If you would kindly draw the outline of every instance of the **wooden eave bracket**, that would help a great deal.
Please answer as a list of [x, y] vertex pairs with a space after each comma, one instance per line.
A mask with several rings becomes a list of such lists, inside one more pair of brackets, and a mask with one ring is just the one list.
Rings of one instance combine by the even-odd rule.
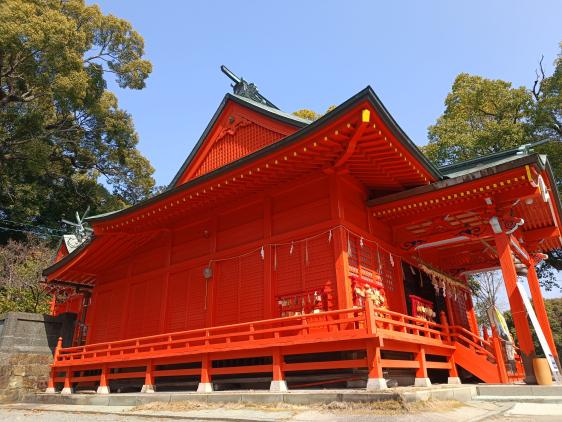
[[344, 165], [353, 154], [356, 148], [358, 142], [368, 126], [370, 119], [371, 113], [369, 109], [363, 109], [361, 113], [361, 122], [351, 138], [348, 142], [346, 150], [334, 165], [333, 168], [338, 168]]

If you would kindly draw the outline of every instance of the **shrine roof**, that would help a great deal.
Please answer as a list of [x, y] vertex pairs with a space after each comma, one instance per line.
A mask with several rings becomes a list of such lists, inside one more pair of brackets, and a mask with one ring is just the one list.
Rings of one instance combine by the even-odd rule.
[[[436, 181], [444, 178], [439, 171], [418, 148], [410, 138], [404, 132], [391, 115], [370, 86], [367, 87], [316, 121], [306, 124], [307, 121], [245, 98], [232, 94], [227, 94], [208, 127], [207, 131], [212, 125], [213, 120], [217, 118], [228, 99], [246, 104], [268, 112], [280, 118], [286, 119], [290, 117], [295, 124], [304, 126], [294, 133], [272, 144], [228, 164], [180, 185], [174, 186], [155, 196], [130, 207], [113, 212], [88, 217], [87, 221], [96, 223], [123, 216], [160, 201], [188, 189], [192, 188], [245, 165], [274, 153], [295, 143], [314, 133], [362, 102], [366, 101], [372, 105], [376, 113], [402, 145], [423, 167]], [[193, 157], [198, 147], [197, 144], [194, 149], [178, 173], [180, 175]]]
[[451, 178], [465, 174], [474, 172], [485, 168], [492, 167], [515, 160], [521, 157], [530, 155], [529, 148], [529, 143], [516, 148], [499, 152], [468, 160], [463, 161], [453, 164], [439, 167], [439, 171], [446, 177]]

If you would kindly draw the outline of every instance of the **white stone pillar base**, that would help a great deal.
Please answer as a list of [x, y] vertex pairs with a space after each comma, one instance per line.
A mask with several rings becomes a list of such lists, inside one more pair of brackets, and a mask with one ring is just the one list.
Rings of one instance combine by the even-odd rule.
[[109, 386], [98, 386], [97, 390], [97, 394], [108, 394], [110, 393]]
[[448, 377], [448, 384], [462, 384], [462, 383], [459, 377]]
[[213, 392], [213, 388], [212, 383], [201, 383], [201, 381], [198, 385], [197, 392], [200, 393], [208, 393]]
[[57, 392], [56, 391], [54, 387], [48, 387], [47, 389], [46, 387], [45, 393], [49, 394], [53, 394]]
[[414, 386], [417, 387], [429, 387], [432, 385], [431, 382], [429, 378], [415, 378]]
[[367, 382], [366, 390], [369, 391], [376, 391], [383, 390], [388, 388], [386, 382], [387, 381], [383, 378], [369, 378]]
[[143, 385], [141, 389], [141, 393], [154, 393], [155, 391], [155, 386], [153, 385]]
[[69, 395], [73, 394], [73, 389], [68, 387], [64, 388], [63, 388], [61, 392], [62, 395]]
[[273, 392], [284, 392], [288, 391], [288, 388], [285, 380], [272, 380], [270, 386], [270, 391]]

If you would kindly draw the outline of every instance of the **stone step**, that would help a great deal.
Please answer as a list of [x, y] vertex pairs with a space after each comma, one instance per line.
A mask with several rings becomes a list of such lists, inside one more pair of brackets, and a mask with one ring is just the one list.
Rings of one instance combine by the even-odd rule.
[[478, 397], [513, 397], [517, 398], [526, 397], [557, 397], [562, 400], [562, 385], [558, 385], [554, 384], [549, 386], [541, 385], [503, 385], [498, 384], [494, 385], [476, 385], [476, 392]]

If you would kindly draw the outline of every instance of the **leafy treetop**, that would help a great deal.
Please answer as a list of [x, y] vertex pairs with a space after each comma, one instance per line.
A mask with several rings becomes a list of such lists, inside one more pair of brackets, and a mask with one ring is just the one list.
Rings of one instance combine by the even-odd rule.
[[131, 116], [119, 107], [116, 96], [107, 89], [106, 76], [112, 76], [121, 88], [142, 89], [151, 70], [151, 63], [144, 59], [143, 39], [126, 20], [102, 13], [97, 5], [87, 6], [83, 0], [4, 0], [0, 9], [0, 218], [55, 225], [64, 214], [91, 207], [94, 212], [113, 210], [146, 198], [154, 189], [153, 168], [136, 147], [138, 140]]

